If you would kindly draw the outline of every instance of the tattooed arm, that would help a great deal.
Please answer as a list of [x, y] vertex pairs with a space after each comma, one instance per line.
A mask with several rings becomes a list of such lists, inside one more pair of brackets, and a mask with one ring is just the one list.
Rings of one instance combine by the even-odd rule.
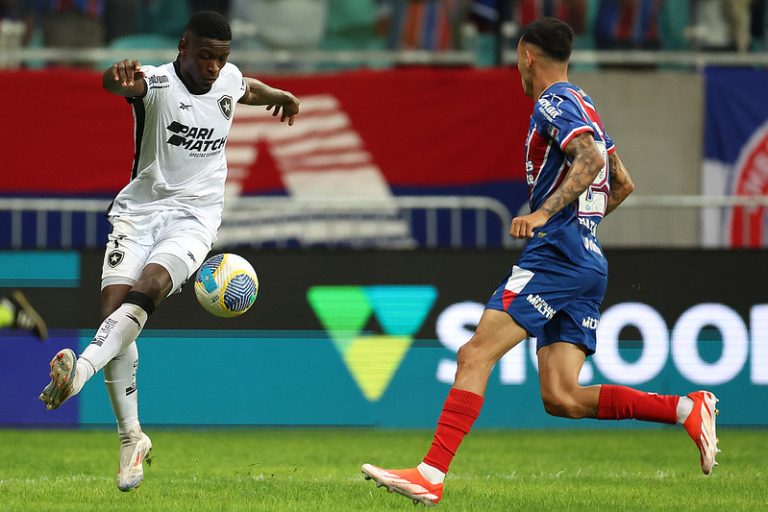
[[582, 133], [574, 138], [566, 147], [565, 151], [572, 161], [571, 167], [566, 177], [555, 192], [547, 199], [537, 211], [527, 215], [514, 218], [510, 230], [510, 235], [516, 238], [529, 238], [533, 236], [533, 230], [543, 225], [556, 213], [577, 199], [593, 182], [605, 164], [603, 159], [598, 151], [592, 133]]
[[609, 172], [610, 194], [605, 215], [607, 215], [615, 209], [634, 191], [635, 187], [630, 175], [620, 159], [616, 151], [609, 155]]

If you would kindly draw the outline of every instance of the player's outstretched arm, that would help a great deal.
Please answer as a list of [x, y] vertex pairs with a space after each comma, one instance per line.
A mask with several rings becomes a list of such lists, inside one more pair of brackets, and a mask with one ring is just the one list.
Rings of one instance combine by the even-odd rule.
[[609, 172], [610, 194], [605, 214], [607, 215], [614, 210], [634, 191], [635, 187], [633, 182], [629, 173], [616, 152], [614, 152], [608, 157], [609, 165]]
[[592, 133], [582, 133], [570, 141], [564, 151], [572, 160], [571, 168], [562, 183], [537, 211], [527, 215], [514, 218], [510, 230], [510, 235], [516, 238], [529, 238], [533, 236], [533, 230], [544, 225], [553, 215], [577, 199], [593, 182], [605, 164], [604, 160], [598, 151]]
[[266, 105], [268, 110], [272, 110], [273, 116], [280, 116], [281, 123], [288, 119], [288, 124], [292, 126], [299, 111], [300, 101], [294, 95], [289, 92], [271, 87], [258, 80], [248, 77], [244, 77], [246, 87], [246, 91], [239, 103], [250, 105]]
[[146, 84], [144, 80], [144, 74], [141, 70], [141, 63], [136, 60], [127, 59], [115, 63], [104, 71], [102, 84], [105, 89], [110, 92], [117, 95], [127, 97], [135, 97], [142, 96], [145, 92]]

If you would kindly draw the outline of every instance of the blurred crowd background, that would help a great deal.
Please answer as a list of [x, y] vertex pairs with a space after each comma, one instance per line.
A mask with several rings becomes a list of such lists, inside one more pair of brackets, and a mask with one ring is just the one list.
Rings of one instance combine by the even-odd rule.
[[[639, 190], [615, 216], [625, 220], [601, 226], [601, 238], [608, 245], [710, 247], [768, 246], [768, 183], [763, 148], [768, 148], [768, 88], [765, 0], [0, 0], [0, 81], [8, 97], [32, 97], [45, 120], [27, 116], [27, 101], [9, 102], [2, 112], [10, 129], [4, 139], [13, 149], [4, 165], [16, 171], [0, 186], [0, 220], [13, 228], [0, 231], [0, 247], [97, 247], [110, 228], [99, 215], [126, 179], [114, 162], [130, 162], [133, 148], [123, 104], [103, 95], [90, 72], [103, 70], [117, 60], [130, 57], [155, 66], [175, 58], [179, 39], [192, 12], [215, 9], [229, 17], [233, 31], [231, 60], [245, 72], [301, 96], [303, 122], [284, 134], [264, 112], [241, 110], [228, 143], [228, 194], [239, 198], [226, 215], [220, 238], [221, 244], [358, 244], [380, 246], [462, 246], [468, 239], [481, 246], [508, 246], [508, 218], [527, 209], [523, 148], [530, 110], [513, 67], [519, 34], [534, 19], [552, 15], [568, 22], [577, 33], [570, 77], [599, 101], [601, 115], [633, 173]], [[88, 166], [82, 166], [82, 149], [63, 136], [47, 140], [44, 152], [36, 138], [27, 136], [41, 124], [97, 142], [88, 146]], [[45, 99], [51, 79], [64, 86], [71, 101], [70, 111], [57, 98]], [[346, 153], [329, 164], [325, 153], [329, 146]], [[343, 201], [366, 198], [356, 210]], [[54, 197], [77, 201], [64, 207]], [[298, 205], [297, 198], [319, 202]], [[484, 225], [485, 213], [495, 220]], [[39, 197], [37, 204], [21, 198]]]
[[215, 10], [227, 15], [233, 25], [235, 50], [428, 50], [432, 51], [473, 50], [477, 66], [492, 66], [501, 62], [499, 49], [513, 47], [522, 28], [536, 18], [549, 15], [566, 20], [577, 32], [576, 49], [756, 52], [765, 50], [766, 0], [0, 0], [3, 39], [5, 47], [47, 48], [174, 48], [190, 14], [198, 10]]

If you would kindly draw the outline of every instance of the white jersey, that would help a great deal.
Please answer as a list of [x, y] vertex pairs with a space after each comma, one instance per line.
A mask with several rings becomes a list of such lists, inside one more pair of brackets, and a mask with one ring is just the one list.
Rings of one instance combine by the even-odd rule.
[[225, 146], [231, 125], [236, 103], [246, 93], [242, 74], [236, 66], [227, 62], [208, 93], [197, 95], [190, 93], [178, 75], [173, 63], [168, 63], [158, 67], [142, 66], [147, 93], [142, 97], [128, 98], [133, 107], [135, 126], [135, 152], [131, 180], [117, 195], [109, 212], [109, 217], [142, 215], [159, 211], [177, 210], [197, 218], [214, 236], [220, 224], [227, 170], [225, 155]]

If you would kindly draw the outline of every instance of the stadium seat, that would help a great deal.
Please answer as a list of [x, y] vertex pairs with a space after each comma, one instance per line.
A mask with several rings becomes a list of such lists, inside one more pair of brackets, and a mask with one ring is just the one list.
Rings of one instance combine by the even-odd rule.
[[[153, 34], [135, 34], [118, 38], [112, 41], [107, 47], [111, 49], [164, 49], [173, 50], [177, 48], [178, 44], [178, 39], [173, 39], [169, 37]], [[170, 59], [141, 59], [142, 63], [152, 65], [161, 65]], [[105, 68], [111, 65], [113, 62], [104, 62], [100, 64], [100, 68]], [[128, 59], [131, 56], [126, 53]]]
[[[344, 50], [359, 51], [384, 49], [385, 43], [383, 39], [376, 34], [377, 9], [376, 2], [369, 0], [329, 0], [325, 35], [320, 44], [320, 48], [326, 50]], [[337, 64], [331, 65], [325, 64], [320, 67], [326, 70], [330, 69], [353, 68], [361, 66], [374, 67], [381, 67], [374, 62], [363, 63], [359, 62], [352, 62], [345, 65]]]

